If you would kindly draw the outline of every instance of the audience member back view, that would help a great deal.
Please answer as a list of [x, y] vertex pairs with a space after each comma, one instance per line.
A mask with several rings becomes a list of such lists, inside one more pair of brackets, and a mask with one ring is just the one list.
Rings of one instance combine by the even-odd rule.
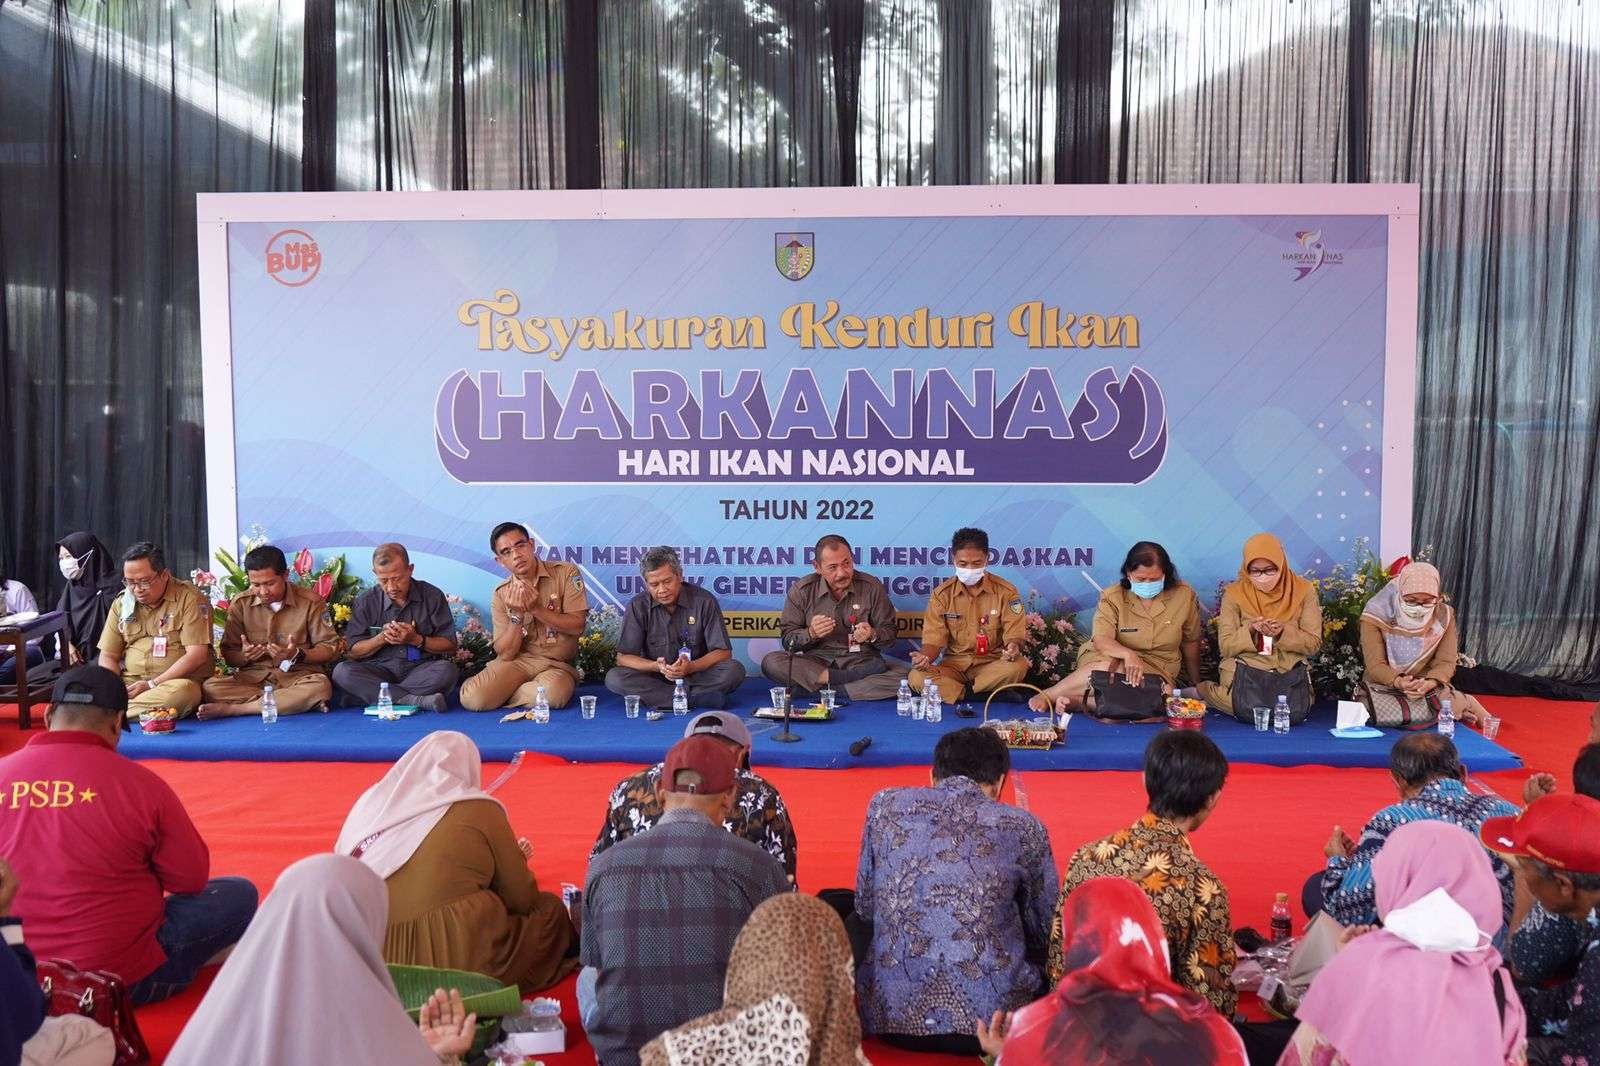
[[87, 663], [68, 670], [58, 679], [46, 720], [48, 731], [0, 762], [0, 855], [9, 856], [22, 882], [15, 909], [27, 917], [29, 942], [39, 958], [62, 958], [80, 968], [112, 971], [128, 983], [135, 1004], [165, 999], [188, 985], [207, 961], [240, 938], [256, 908], [257, 892], [246, 879], [225, 878], [209, 881], [209, 851], [175, 793], [156, 774], [115, 752], [128, 705], [125, 686], [113, 672]]

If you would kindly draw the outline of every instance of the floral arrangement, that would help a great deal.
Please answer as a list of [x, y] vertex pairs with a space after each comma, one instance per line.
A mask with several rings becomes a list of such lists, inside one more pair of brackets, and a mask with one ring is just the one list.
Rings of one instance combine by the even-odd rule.
[[1038, 590], [1032, 590], [1029, 596], [1025, 614], [1026, 634], [1021, 648], [1029, 667], [1025, 682], [1042, 689], [1048, 688], [1073, 670], [1079, 648], [1088, 639], [1076, 626], [1076, 613], [1070, 609], [1068, 600], [1063, 597], [1046, 606], [1041, 604]]
[[[365, 582], [346, 571], [346, 562], [343, 555], [325, 557], [319, 566], [310, 548], [303, 548], [291, 557], [288, 578], [295, 585], [312, 591], [327, 603], [334, 627], [342, 633], [351, 616], [352, 604], [364, 589]], [[224, 569], [221, 575], [209, 571], [197, 569], [190, 572], [190, 581], [206, 593], [212, 604], [214, 630], [220, 633], [226, 623], [227, 613], [232, 600], [249, 589], [249, 579], [239, 560], [225, 549], [218, 549], [214, 556]], [[240, 542], [241, 556], [269, 542], [265, 531], [257, 524]]]
[[622, 617], [621, 612], [615, 605], [607, 605], [597, 610], [590, 610], [585, 631], [580, 637], [576, 665], [580, 675], [580, 681], [600, 681], [617, 662], [617, 649]]
[[492, 633], [485, 625], [477, 607], [454, 594], [447, 594], [446, 599], [450, 605], [458, 644], [455, 659], [464, 680], [481, 672], [494, 657]]

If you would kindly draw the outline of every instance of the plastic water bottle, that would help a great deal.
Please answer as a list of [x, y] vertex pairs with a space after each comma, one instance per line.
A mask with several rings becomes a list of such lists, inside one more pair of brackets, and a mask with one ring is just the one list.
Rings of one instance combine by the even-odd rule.
[[926, 721], [937, 723], [942, 721], [942, 694], [936, 684], [926, 698], [924, 717]]
[[688, 714], [688, 702], [684, 680], [680, 678], [675, 681], [672, 697], [672, 708], [674, 715], [681, 716]]
[[1279, 942], [1288, 940], [1292, 934], [1292, 918], [1288, 901], [1288, 894], [1284, 892], [1278, 892], [1271, 910], [1269, 925], [1272, 941]]
[[896, 710], [897, 716], [909, 718], [912, 714], [912, 707], [914, 700], [908, 680], [903, 678], [900, 683], [896, 698]]
[[1447, 697], [1442, 699], [1437, 721], [1437, 729], [1440, 734], [1453, 738], [1455, 730], [1455, 719], [1452, 700]]
[[535, 698], [532, 709], [534, 722], [538, 724], [547, 724], [550, 720], [550, 706], [545, 685], [537, 686]]
[[275, 724], [278, 720], [278, 710], [274, 686], [269, 683], [264, 686], [261, 701], [261, 714], [262, 720], [265, 725]]
[[1290, 730], [1291, 718], [1287, 695], [1278, 695], [1274, 709], [1273, 732], [1279, 734], [1287, 734]]
[[925, 716], [925, 711], [930, 692], [934, 689], [933, 681], [925, 680], [920, 697], [912, 700], [911, 717], [915, 720], [923, 720]]
[[393, 712], [393, 702], [388, 682], [381, 682], [377, 702], [377, 707], [381, 715]]

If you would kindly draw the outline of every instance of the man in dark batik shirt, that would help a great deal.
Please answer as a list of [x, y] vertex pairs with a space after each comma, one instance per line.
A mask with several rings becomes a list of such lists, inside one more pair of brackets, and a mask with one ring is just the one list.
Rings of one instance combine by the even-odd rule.
[[[762, 848], [783, 865], [792, 884], [796, 873], [796, 837], [786, 806], [775, 788], [749, 769], [750, 736], [745, 724], [732, 712], [706, 711], [690, 720], [683, 736], [713, 734], [737, 750], [738, 760], [733, 807], [724, 827], [729, 832]], [[619, 782], [611, 796], [605, 822], [591, 853], [591, 859], [623, 840], [651, 829], [662, 815], [662, 802], [658, 791], [664, 763], [658, 763]]]

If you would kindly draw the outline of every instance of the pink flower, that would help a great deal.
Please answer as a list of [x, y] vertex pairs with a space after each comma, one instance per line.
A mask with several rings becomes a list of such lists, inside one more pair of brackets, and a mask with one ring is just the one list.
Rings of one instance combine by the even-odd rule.
[[1031, 628], [1037, 628], [1044, 626], [1044, 620], [1041, 614], [1037, 612], [1029, 612], [1026, 616], [1026, 623]]
[[225, 611], [229, 610], [230, 603], [228, 599], [224, 598], [216, 601], [215, 606], [219, 609]]
[[329, 597], [333, 589], [333, 575], [330, 573], [324, 573], [317, 578], [315, 585], [315, 590], [318, 596], [326, 601]]
[[1051, 644], [1042, 649], [1041, 654], [1046, 662], [1053, 665], [1059, 657], [1062, 650], [1060, 644]]
[[303, 548], [295, 557], [293, 563], [293, 570], [299, 577], [304, 577], [310, 573], [313, 563], [313, 558], [309, 548]]
[[455, 656], [456, 661], [463, 663], [471, 662], [473, 657], [471, 651], [465, 648], [459, 648]]
[[485, 626], [478, 619], [474, 618], [466, 622], [465, 632], [477, 634], [486, 632]]
[[1054, 624], [1056, 630], [1062, 634], [1070, 632], [1070, 625], [1066, 619], [1057, 619]]
[[215, 577], [211, 572], [197, 569], [191, 572], [191, 580], [198, 588], [205, 589], [211, 588], [215, 583]]

